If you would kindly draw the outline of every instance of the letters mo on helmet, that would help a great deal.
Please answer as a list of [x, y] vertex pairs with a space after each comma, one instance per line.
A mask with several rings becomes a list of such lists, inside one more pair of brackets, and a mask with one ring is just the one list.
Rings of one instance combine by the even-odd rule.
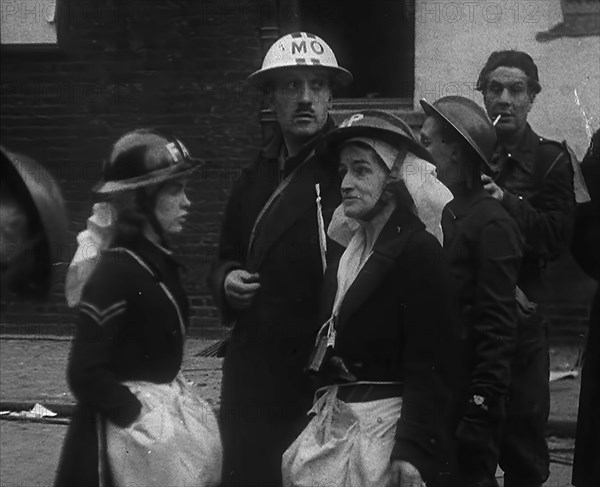
[[281, 69], [293, 67], [312, 66], [324, 68], [331, 73], [333, 81], [342, 85], [347, 85], [353, 80], [350, 72], [339, 66], [334, 52], [324, 40], [313, 34], [302, 32], [298, 32], [283, 36], [273, 44], [265, 55], [261, 69], [251, 74], [249, 80], [254, 83], [260, 84], [271, 79]]

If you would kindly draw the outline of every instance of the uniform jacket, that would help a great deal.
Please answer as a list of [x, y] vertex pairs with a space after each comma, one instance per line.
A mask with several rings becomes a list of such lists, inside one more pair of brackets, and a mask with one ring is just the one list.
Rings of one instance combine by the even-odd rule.
[[139, 241], [123, 244], [116, 242], [104, 252], [84, 288], [79, 306], [79, 322], [71, 349], [68, 368], [68, 382], [78, 403], [66, 437], [55, 485], [60, 486], [98, 485], [98, 454], [95, 415], [99, 413], [119, 426], [125, 426], [134, 421], [139, 413], [141, 405], [136, 397], [121, 381], [138, 380], [160, 383], [170, 383], [180, 370], [183, 356], [183, 342], [188, 315], [188, 302], [179, 278], [179, 266], [168, 251], [140, 236]]
[[573, 185], [573, 171], [569, 154], [561, 143], [538, 136], [528, 124], [526, 130], [516, 150], [510, 153], [498, 145], [491, 164], [493, 170], [487, 169], [490, 174], [505, 191], [502, 204], [508, 212], [517, 222], [519, 228], [525, 239], [525, 249], [519, 283], [530, 299], [539, 300], [541, 269], [545, 262], [556, 259], [568, 246], [571, 234], [575, 199]]
[[468, 382], [465, 400], [477, 395], [487, 398], [490, 418], [498, 422], [503, 416], [503, 404], [509, 389], [511, 363], [515, 354], [517, 337], [517, 325], [515, 293], [522, 253], [521, 237], [516, 224], [499, 202], [490, 196], [480, 185], [472, 189], [462, 187], [453, 189], [454, 198], [446, 207], [443, 215], [444, 247], [457, 288], [462, 318], [463, 334], [466, 339]]
[[[209, 283], [226, 324], [234, 325], [224, 361], [220, 418], [224, 448], [224, 485], [276, 485], [280, 481], [281, 455], [302, 429], [312, 402], [312, 391], [303, 372], [317, 325], [318, 298], [323, 276], [318, 232], [315, 184], [320, 183], [325, 229], [340, 198], [337, 162], [320, 156], [318, 143], [322, 134], [334, 127], [329, 121], [322, 132], [303, 147], [297, 155], [286, 160], [285, 171], [280, 175], [279, 160], [284, 141], [280, 135], [264, 148], [254, 163], [244, 169], [238, 181], [234, 184], [224, 217], [218, 254], [210, 273]], [[236, 268], [244, 268], [260, 274], [260, 288], [250, 308], [239, 312], [229, 307], [224, 294], [223, 282], [228, 272]], [[297, 166], [294, 178], [254, 229], [255, 222], [264, 205], [278, 186]], [[328, 241], [329, 257], [334, 253], [335, 243]], [[254, 228], [252, 250], [248, 250]]]
[[[600, 406], [600, 290], [597, 289], [591, 309], [585, 357], [583, 367], [573, 470], [573, 485], [580, 487], [592, 487], [600, 484], [600, 464], [597, 460], [600, 456], [600, 420], [599, 416]], [[600, 201], [600, 132], [597, 131], [592, 139], [593, 143], [583, 161], [581, 167], [591, 198], [591, 202], [583, 204], [577, 210], [572, 249], [573, 255], [584, 271], [592, 278], [600, 282]]]
[[[449, 378], [454, 371], [457, 333], [457, 316], [448, 267], [439, 242], [425, 230], [421, 220], [401, 207], [392, 214], [375, 242], [372, 253], [347, 291], [339, 309], [336, 327], [337, 337], [333, 354], [341, 358], [350, 372], [360, 381], [398, 381], [403, 384], [399, 390], [403, 398], [402, 415], [397, 425], [396, 441], [391, 458], [407, 460], [418, 468], [425, 481], [434, 485], [444, 436], [444, 418], [450, 403]], [[327, 270], [320, 316], [322, 323], [329, 319], [337, 289], [337, 264]], [[329, 375], [325, 369], [323, 376]]]

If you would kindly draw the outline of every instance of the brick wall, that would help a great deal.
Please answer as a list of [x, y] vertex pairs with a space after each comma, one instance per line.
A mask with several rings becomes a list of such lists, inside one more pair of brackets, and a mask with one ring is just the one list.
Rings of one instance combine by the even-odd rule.
[[59, 181], [67, 201], [73, 245], [59, 250], [66, 264], [61, 264], [49, 303], [41, 305], [22, 303], [3, 303], [1, 322], [73, 324], [74, 316], [64, 303], [62, 282], [67, 265], [75, 250], [75, 235], [84, 228], [92, 206], [91, 188], [99, 178], [102, 158], [106, 156], [111, 143], [121, 134], [136, 127], [149, 126], [167, 130], [184, 140], [193, 154], [209, 160], [210, 164], [196, 174], [191, 185], [190, 198], [194, 204], [186, 233], [174, 243], [190, 268], [184, 280], [191, 298], [193, 326], [211, 328], [217, 325], [218, 317], [205, 284], [206, 272], [217, 243], [222, 211], [233, 179], [254, 154], [260, 141], [259, 104], [257, 93], [244, 86], [244, 79], [262, 62], [258, 33], [260, 9], [254, 2], [180, 1], [153, 1], [61, 0], [58, 25], [59, 50], [2, 50], [3, 66], [1, 74], [1, 143], [12, 150], [27, 153], [43, 163]]
[[[22, 326], [27, 323], [60, 325], [68, 333], [74, 321], [73, 313], [64, 304], [63, 287], [64, 271], [75, 250], [75, 235], [84, 228], [93, 202], [90, 190], [100, 175], [101, 162], [113, 141], [121, 134], [135, 127], [152, 126], [168, 130], [183, 139], [194, 154], [210, 161], [209, 165], [194, 176], [190, 197], [194, 204], [186, 233], [175, 242], [190, 270], [184, 277], [192, 304], [192, 325], [198, 333], [218, 334], [218, 316], [205, 284], [205, 276], [217, 242], [222, 213], [231, 183], [243, 165], [255, 154], [260, 140], [258, 95], [243, 84], [247, 75], [259, 66], [262, 58], [258, 32], [261, 10], [259, 1], [229, 0], [147, 0], [59, 0], [59, 49], [54, 51], [8, 50], [2, 52], [0, 133], [3, 145], [13, 150], [25, 152], [44, 164], [61, 183], [70, 213], [72, 245], [60, 250], [65, 262], [59, 270], [50, 301], [42, 305], [26, 303], [2, 303], [1, 323]], [[595, 286], [571, 262], [556, 264], [548, 310], [553, 319], [553, 340], [575, 339], [585, 329], [589, 302]], [[401, 111], [415, 128], [422, 123], [422, 116], [406, 107]], [[346, 113], [341, 105], [337, 118]], [[46, 325], [32, 330], [46, 330]]]

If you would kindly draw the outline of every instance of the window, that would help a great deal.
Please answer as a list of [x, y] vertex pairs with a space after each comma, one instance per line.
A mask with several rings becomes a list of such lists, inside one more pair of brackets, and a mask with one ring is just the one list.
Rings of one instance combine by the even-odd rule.
[[600, 36], [600, 0], [561, 0], [561, 5], [563, 16], [563, 22], [556, 25], [547, 31], [542, 31], [537, 33], [536, 38], [539, 42], [547, 42], [558, 38], [565, 37]]
[[414, 39], [415, 31], [414, 0], [402, 1], [376, 1], [350, 2], [338, 0], [298, 0], [299, 25], [300, 29], [313, 33], [323, 38], [333, 49], [340, 65], [351, 71], [354, 76], [354, 81], [352, 85], [336, 92], [336, 99], [344, 98], [368, 100], [399, 99], [410, 99], [412, 104], [414, 85]]
[[56, 13], [56, 0], [0, 0], [1, 18], [1, 46], [33, 46], [56, 47], [57, 43], [56, 25], [55, 21]]

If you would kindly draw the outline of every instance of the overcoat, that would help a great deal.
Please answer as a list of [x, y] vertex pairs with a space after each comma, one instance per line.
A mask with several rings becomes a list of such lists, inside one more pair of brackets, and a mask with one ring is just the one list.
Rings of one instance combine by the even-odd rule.
[[[406, 208], [397, 208], [385, 224], [375, 243], [371, 254], [348, 289], [339, 308], [336, 329], [337, 339], [332, 355], [342, 359], [348, 370], [359, 381], [385, 381], [400, 382], [399, 391], [403, 401], [401, 416], [397, 424], [392, 459], [408, 460], [417, 468], [428, 485], [439, 485], [447, 466], [443, 464], [447, 439], [446, 426], [450, 410], [458, 353], [458, 318], [455, 295], [452, 290], [449, 267], [440, 244], [425, 228], [422, 222]], [[337, 265], [333, 265], [326, 272], [320, 319], [324, 322], [330, 318], [337, 289]], [[332, 381], [331, 366], [322, 373]]]
[[511, 364], [516, 350], [517, 334], [517, 317], [515, 293], [522, 253], [522, 240], [516, 224], [499, 203], [495, 200], [481, 187], [467, 188], [453, 188], [454, 199], [445, 207], [443, 215], [444, 247], [458, 291], [463, 332], [466, 343], [469, 378], [466, 399], [478, 394], [488, 400], [487, 411], [496, 422], [504, 418], [504, 404], [509, 389]]
[[494, 478], [498, 461], [499, 443], [499, 425], [505, 418], [507, 401], [510, 388], [512, 364], [517, 350], [517, 314], [515, 293], [522, 253], [522, 240], [516, 224], [499, 202], [490, 196], [480, 184], [469, 189], [462, 185], [455, 185], [452, 189], [454, 199], [447, 204], [443, 212], [444, 249], [450, 263], [459, 298], [466, 373], [465, 385], [460, 387], [461, 393], [457, 412], [460, 420], [455, 432], [460, 445], [458, 454], [463, 471], [471, 479]]
[[[223, 365], [220, 418], [224, 455], [223, 485], [243, 487], [250, 485], [279, 486], [281, 482], [281, 456], [307, 423], [306, 413], [311, 406], [313, 392], [303, 371], [317, 328], [318, 299], [323, 277], [319, 238], [315, 184], [319, 183], [325, 230], [340, 199], [337, 162], [320, 155], [319, 144], [322, 135], [333, 127], [333, 122], [328, 122], [321, 133], [303, 147], [298, 154], [286, 160], [284, 171], [280, 172], [279, 159], [282, 153], [283, 141], [280, 134], [263, 149], [253, 164], [245, 168], [233, 188], [225, 212], [217, 258], [211, 270], [209, 282], [225, 323], [233, 326]], [[223, 288], [226, 275], [235, 268], [243, 268], [260, 274], [260, 288], [250, 307], [242, 311], [236, 311], [229, 306]], [[280, 183], [294, 172], [291, 180], [254, 226], [261, 211]], [[328, 257], [335, 255], [335, 244], [328, 240]]]
[[183, 341], [188, 315], [188, 301], [180, 280], [179, 265], [168, 250], [140, 236], [136, 241], [123, 244], [116, 242], [104, 252], [83, 290], [79, 308], [79, 320], [70, 354], [68, 368], [68, 382], [77, 401], [77, 405], [65, 439], [55, 483], [56, 487], [70, 486], [75, 487], [99, 485], [98, 470], [98, 438], [96, 428], [96, 416], [99, 412], [105, 418], [120, 426], [130, 425], [140, 413], [141, 404], [133, 393], [120, 382], [134, 380], [162, 383], [170, 383], [180, 370], [183, 356]]
[[[573, 470], [573, 485], [580, 487], [592, 487], [600, 484], [600, 406], [600, 289], [597, 289], [592, 303], [586, 349], [582, 374]], [[600, 246], [600, 130], [593, 135], [592, 144], [581, 165], [582, 171], [592, 200], [582, 205], [577, 209], [572, 249], [573, 255], [584, 271], [596, 281], [600, 283], [600, 255], [598, 250]]]

